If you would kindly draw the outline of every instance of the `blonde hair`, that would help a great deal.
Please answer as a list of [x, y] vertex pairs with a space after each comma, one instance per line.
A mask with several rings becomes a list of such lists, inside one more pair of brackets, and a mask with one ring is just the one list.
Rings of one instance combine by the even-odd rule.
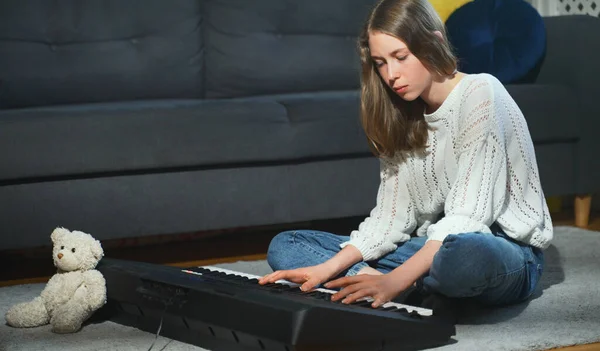
[[[444, 24], [428, 0], [381, 0], [376, 4], [366, 22], [358, 39], [358, 48], [362, 66], [361, 83], [361, 122], [372, 151], [376, 156], [391, 158], [398, 152], [415, 151], [426, 147], [429, 127], [423, 117], [425, 105], [421, 98], [411, 102], [405, 101], [387, 86], [381, 77], [370, 55], [369, 42], [369, 34], [373, 32], [384, 33], [402, 40], [413, 55], [417, 57], [430, 72], [443, 76], [452, 74], [456, 70], [457, 60], [448, 42]], [[445, 40], [440, 40], [434, 31], [439, 31]]]

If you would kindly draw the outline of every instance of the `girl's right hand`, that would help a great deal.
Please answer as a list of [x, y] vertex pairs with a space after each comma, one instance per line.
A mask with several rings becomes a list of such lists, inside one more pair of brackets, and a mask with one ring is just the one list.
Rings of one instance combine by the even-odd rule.
[[320, 264], [313, 266], [299, 268], [291, 270], [281, 270], [265, 275], [259, 279], [259, 284], [264, 285], [264, 284], [273, 283], [281, 279], [289, 281], [294, 283], [301, 284], [300, 289], [305, 292], [308, 291], [332, 278], [335, 273], [327, 264]]

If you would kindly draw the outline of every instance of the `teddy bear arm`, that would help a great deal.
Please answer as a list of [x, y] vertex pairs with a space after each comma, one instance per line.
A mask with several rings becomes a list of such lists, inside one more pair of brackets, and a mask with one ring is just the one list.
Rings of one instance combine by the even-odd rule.
[[106, 282], [103, 276], [99, 271], [95, 270], [91, 270], [84, 273], [84, 282], [87, 288], [86, 304], [88, 308], [92, 311], [96, 310], [103, 306], [106, 302], [107, 297], [106, 294]]

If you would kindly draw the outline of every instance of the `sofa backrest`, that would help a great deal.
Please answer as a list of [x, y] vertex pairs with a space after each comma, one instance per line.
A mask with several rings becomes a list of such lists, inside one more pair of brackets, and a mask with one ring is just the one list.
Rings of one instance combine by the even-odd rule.
[[206, 97], [217, 98], [327, 90], [340, 90], [355, 89], [359, 87], [359, 63], [356, 45], [356, 38], [369, 11], [376, 2], [373, 0], [210, 0], [205, 2], [206, 30]]
[[0, 4], [0, 109], [63, 104], [151, 99], [194, 98], [222, 98], [328, 90], [356, 89], [359, 85], [359, 64], [356, 46], [356, 36], [375, 0], [78, 0], [2, 0]]
[[201, 3], [196, 0], [60, 0], [56, 1], [40, 0], [2, 0], [0, 4], [0, 108], [5, 108], [86, 102], [110, 101], [152, 98], [195, 97], [202, 95], [202, 24]]

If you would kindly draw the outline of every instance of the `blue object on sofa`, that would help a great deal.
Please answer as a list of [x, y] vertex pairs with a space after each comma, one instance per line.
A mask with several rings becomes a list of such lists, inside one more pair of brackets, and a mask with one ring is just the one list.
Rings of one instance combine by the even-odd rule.
[[448, 19], [446, 23], [449, 39], [455, 49], [460, 61], [460, 69], [467, 73], [491, 73], [504, 83], [512, 83], [524, 78], [526, 74], [532, 71], [544, 56], [546, 41], [546, 31], [543, 19], [536, 9], [524, 0], [474, 0], [457, 9]]

